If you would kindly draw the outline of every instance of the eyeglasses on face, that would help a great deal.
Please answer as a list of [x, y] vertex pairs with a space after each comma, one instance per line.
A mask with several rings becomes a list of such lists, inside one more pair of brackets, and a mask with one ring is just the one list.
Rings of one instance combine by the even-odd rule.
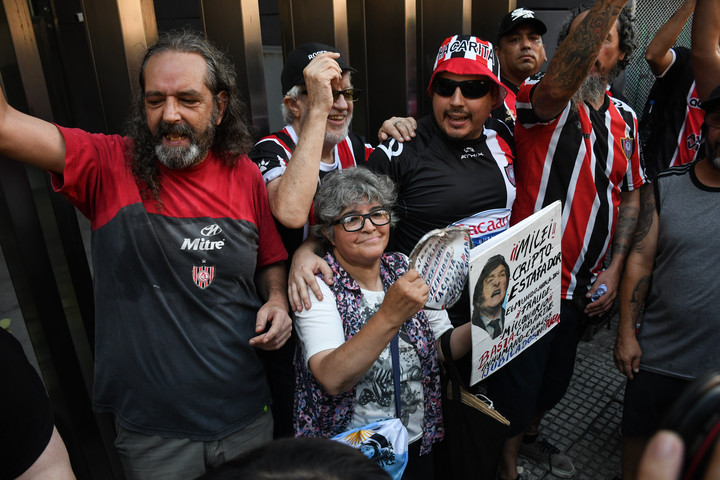
[[433, 82], [433, 91], [437, 94], [444, 97], [451, 97], [459, 86], [463, 97], [470, 99], [474, 99], [481, 98], [488, 94], [492, 86], [489, 81], [481, 80], [476, 80], [456, 81], [446, 78], [438, 77]]
[[369, 219], [374, 226], [383, 226], [389, 224], [391, 220], [391, 212], [385, 208], [377, 208], [366, 214], [347, 214], [330, 223], [330, 225], [341, 225], [346, 232], [353, 232], [361, 230], [364, 227], [365, 221]]
[[[334, 102], [338, 100], [339, 96], [342, 95], [347, 102], [354, 102], [358, 100], [362, 91], [361, 89], [353, 88], [348, 88], [341, 90], [333, 90], [332, 93]], [[307, 90], [302, 90], [301, 93], [304, 94], [308, 94]]]

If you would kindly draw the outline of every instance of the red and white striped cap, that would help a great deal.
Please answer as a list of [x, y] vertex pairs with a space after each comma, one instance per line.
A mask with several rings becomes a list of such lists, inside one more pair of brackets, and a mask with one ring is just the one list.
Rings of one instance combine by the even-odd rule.
[[437, 73], [446, 72], [462, 75], [483, 75], [488, 77], [501, 87], [499, 91], [502, 98], [509, 92], [499, 79], [500, 75], [500, 66], [495, 54], [492, 43], [470, 35], [454, 35], [443, 42], [439, 50], [434, 64], [433, 71], [427, 91], [432, 96], [432, 84]]

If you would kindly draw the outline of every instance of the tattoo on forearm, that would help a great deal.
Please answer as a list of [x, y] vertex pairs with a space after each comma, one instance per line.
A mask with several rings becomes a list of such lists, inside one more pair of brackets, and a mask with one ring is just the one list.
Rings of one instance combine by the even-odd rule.
[[644, 303], [650, 284], [650, 276], [643, 276], [638, 281], [632, 293], [632, 296], [630, 302], [631, 317], [635, 323], [639, 317], [643, 307]]
[[656, 207], [654, 193], [652, 185], [647, 185], [642, 188], [640, 192], [640, 211], [638, 216], [637, 225], [633, 237], [633, 251], [641, 252], [643, 249], [642, 241], [646, 238], [652, 226]]
[[598, 52], [609, 30], [622, 9], [615, 6], [603, 4], [606, 2], [598, 2], [589, 12], [585, 22], [577, 26], [564, 42], [565, 48], [560, 48], [553, 59], [551, 68], [549, 68], [546, 77], [560, 88], [568, 90], [576, 90], [584, 80], [589, 70], [596, 60]]
[[613, 255], [618, 254], [626, 255], [629, 250], [633, 234], [638, 218], [638, 210], [635, 206], [631, 206], [621, 206], [619, 211], [617, 225], [613, 238]]

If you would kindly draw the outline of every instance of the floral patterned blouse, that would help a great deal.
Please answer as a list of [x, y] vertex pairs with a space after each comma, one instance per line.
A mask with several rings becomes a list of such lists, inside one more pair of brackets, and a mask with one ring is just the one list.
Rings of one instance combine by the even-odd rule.
[[[313, 436], [330, 438], [346, 430], [355, 408], [356, 396], [355, 387], [336, 396], [328, 395], [306, 366], [300, 343], [295, 358], [296, 383], [294, 424], [297, 436]], [[419, 357], [423, 376], [422, 382], [424, 401], [423, 433], [420, 454], [429, 453], [433, 443], [442, 439], [443, 435], [440, 383], [438, 357], [434, 334], [422, 309], [404, 324], [404, 328]], [[359, 285], [341, 266], [332, 254], [328, 253], [325, 258], [333, 271], [334, 284], [330, 287], [336, 298], [337, 307], [341, 318], [346, 341], [360, 330], [362, 319], [360, 309], [362, 293]], [[381, 257], [380, 276], [385, 290], [407, 271], [407, 257], [398, 253], [386, 253]]]

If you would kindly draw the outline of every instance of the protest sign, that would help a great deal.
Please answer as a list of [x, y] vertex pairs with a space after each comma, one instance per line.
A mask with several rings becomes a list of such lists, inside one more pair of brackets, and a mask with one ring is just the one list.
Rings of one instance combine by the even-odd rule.
[[545, 334], [559, 322], [560, 314], [561, 252], [561, 202], [555, 202], [470, 251], [470, 267], [469, 278], [472, 328], [472, 370], [470, 382], [472, 386], [496, 371]]

